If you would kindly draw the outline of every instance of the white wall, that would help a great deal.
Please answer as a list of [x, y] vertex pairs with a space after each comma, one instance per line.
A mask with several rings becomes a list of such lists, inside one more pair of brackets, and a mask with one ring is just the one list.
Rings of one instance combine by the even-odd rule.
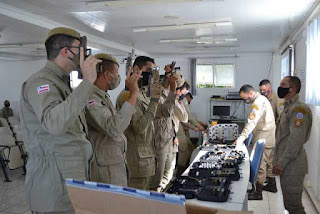
[[[236, 84], [235, 88], [229, 90], [232, 91], [239, 91], [240, 87], [245, 84], [249, 84], [259, 90], [259, 82], [263, 79], [269, 79], [272, 83], [275, 70], [279, 72], [280, 69], [275, 62], [279, 61], [278, 60], [279, 56], [274, 56], [273, 64], [271, 61], [273, 56], [272, 53], [257, 53], [253, 54], [243, 54], [236, 58], [203, 58], [197, 59], [197, 64], [206, 63], [234, 63], [236, 70]], [[191, 104], [191, 110], [195, 117], [200, 120], [207, 123], [210, 118], [210, 105], [209, 98], [213, 95], [226, 95], [228, 91], [224, 89], [210, 89], [205, 88], [201, 89], [197, 89], [197, 93], [194, 98]], [[176, 66], [181, 68], [182, 73], [187, 79], [191, 80], [190, 65], [190, 59], [186, 58], [156, 58], [155, 60], [158, 65], [162, 68], [167, 64], [169, 64], [173, 61], [177, 61]], [[239, 118], [244, 118], [244, 111], [243, 104], [242, 103], [234, 115]], [[235, 103], [231, 104], [231, 115], [239, 104], [240, 103]], [[217, 103], [212, 103], [212, 105], [227, 105], [230, 103], [224, 103], [221, 102]], [[199, 135], [195, 133], [191, 133], [191, 136], [195, 137]], [[280, 80], [276, 83], [279, 84]]]
[[[309, 105], [313, 115], [313, 119], [312, 130], [310, 138], [304, 146], [306, 150], [308, 158], [309, 172], [306, 176], [305, 182], [308, 191], [313, 197], [313, 195], [319, 204], [320, 201], [320, 167], [319, 163], [320, 159], [319, 155], [320, 151], [320, 136], [319, 132], [320, 128], [320, 106]], [[295, 44], [295, 75], [299, 77], [302, 81], [302, 86], [300, 94], [300, 98], [305, 101], [306, 90], [306, 86], [305, 77], [307, 52], [306, 47], [306, 29], [305, 29], [298, 38]]]
[[19, 104], [21, 87], [23, 82], [33, 73], [37, 71], [44, 66], [46, 60], [40, 60], [38, 61], [1, 61], [0, 66], [0, 74], [1, 72], [0, 84], [1, 88], [0, 93], [0, 105], [2, 109], [4, 100], [8, 99], [11, 103], [11, 106], [17, 115], [19, 111]]

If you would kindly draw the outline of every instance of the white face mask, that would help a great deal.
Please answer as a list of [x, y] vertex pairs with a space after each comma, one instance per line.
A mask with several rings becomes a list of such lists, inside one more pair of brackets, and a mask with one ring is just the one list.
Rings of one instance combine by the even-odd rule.
[[109, 86], [109, 90], [113, 90], [118, 87], [121, 81], [121, 79], [120, 75], [115, 76], [111, 73], [109, 73], [113, 78], [113, 79], [110, 83], [108, 80]]

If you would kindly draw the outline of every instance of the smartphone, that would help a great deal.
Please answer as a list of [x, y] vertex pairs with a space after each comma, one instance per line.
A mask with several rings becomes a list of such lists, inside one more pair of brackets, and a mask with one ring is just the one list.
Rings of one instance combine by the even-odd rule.
[[[80, 45], [83, 49], [84, 61], [90, 54], [91, 56], [91, 49], [88, 49], [87, 46], [87, 37], [85, 36], [81, 37], [80, 38]], [[83, 79], [83, 77], [80, 69], [80, 65], [79, 63], [78, 72], [78, 77], [79, 79]], [[79, 60], [80, 58], [80, 51], [79, 53]], [[101, 67], [102, 69], [102, 66]]]

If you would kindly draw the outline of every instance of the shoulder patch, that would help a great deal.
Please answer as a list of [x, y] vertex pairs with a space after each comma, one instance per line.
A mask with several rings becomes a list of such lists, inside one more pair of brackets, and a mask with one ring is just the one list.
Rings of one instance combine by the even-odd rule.
[[285, 104], [281, 101], [281, 103], [280, 101], [278, 105], [279, 107], [284, 105]]
[[91, 106], [95, 105], [95, 101], [93, 99], [89, 101], [87, 105], [88, 108], [93, 107]]
[[295, 112], [299, 112], [303, 114], [308, 114], [308, 111], [303, 107], [297, 107], [292, 111]]
[[304, 117], [303, 113], [299, 112], [296, 114], [296, 118], [299, 119], [303, 119]]
[[256, 116], [256, 113], [254, 112], [250, 112], [249, 114], [249, 118], [250, 120], [254, 120]]
[[124, 92], [122, 96], [121, 101], [123, 102], [127, 101], [128, 97], [129, 99], [130, 92]]
[[45, 92], [49, 92], [50, 90], [50, 88], [48, 84], [44, 85], [42, 85], [37, 87], [37, 93], [40, 94]]
[[253, 109], [259, 110], [259, 107], [255, 104], [254, 104], [250, 107]]

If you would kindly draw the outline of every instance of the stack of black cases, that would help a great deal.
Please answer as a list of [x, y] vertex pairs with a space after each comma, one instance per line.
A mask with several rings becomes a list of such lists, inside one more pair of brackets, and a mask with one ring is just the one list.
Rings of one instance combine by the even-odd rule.
[[187, 176], [183, 176], [173, 181], [167, 190], [168, 193], [179, 194], [185, 195], [187, 199], [197, 198], [199, 200], [217, 202], [225, 202], [229, 199], [230, 189], [229, 189], [231, 182], [240, 180], [239, 166], [242, 162], [245, 156], [244, 152], [236, 151], [234, 146], [223, 146], [213, 145], [207, 153], [200, 157], [201, 158], [191, 165]]

